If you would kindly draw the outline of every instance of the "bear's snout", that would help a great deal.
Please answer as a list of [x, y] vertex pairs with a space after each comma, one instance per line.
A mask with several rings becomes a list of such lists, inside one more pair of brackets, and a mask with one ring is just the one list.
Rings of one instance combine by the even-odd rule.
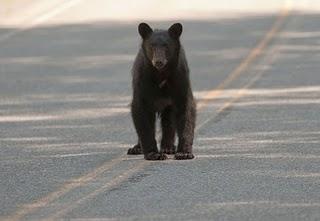
[[153, 63], [154, 67], [156, 67], [158, 69], [162, 69], [165, 65], [166, 64], [162, 61], [156, 61]]
[[167, 63], [166, 54], [165, 55], [165, 50], [161, 48], [156, 48], [154, 51], [153, 56], [152, 63], [155, 68], [159, 70], [163, 68]]

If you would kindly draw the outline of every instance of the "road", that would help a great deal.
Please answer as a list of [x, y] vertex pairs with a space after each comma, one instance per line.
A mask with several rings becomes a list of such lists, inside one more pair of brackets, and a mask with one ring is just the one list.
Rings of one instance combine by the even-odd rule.
[[[280, 13], [210, 20], [183, 20], [184, 30], [182, 41], [189, 61], [193, 89], [198, 103], [197, 127], [194, 147], [195, 159], [190, 161], [176, 161], [172, 159], [161, 162], [144, 161], [142, 156], [127, 156], [125, 151], [137, 141], [131, 120], [128, 106], [131, 96], [130, 69], [140, 41], [136, 28], [138, 22], [98, 22], [41, 26], [19, 32], [14, 29], [0, 29], [0, 35], [15, 32], [0, 43], [0, 220], [215, 220], [320, 220], [320, 214], [320, 104], [320, 69], [319, 15], [284, 11]], [[165, 21], [152, 21], [152, 26], [167, 28], [172, 22]]]

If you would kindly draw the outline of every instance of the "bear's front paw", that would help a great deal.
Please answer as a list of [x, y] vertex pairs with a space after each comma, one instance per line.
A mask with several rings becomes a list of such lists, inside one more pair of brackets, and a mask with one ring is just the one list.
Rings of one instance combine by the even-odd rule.
[[144, 158], [147, 160], [166, 160], [167, 158], [166, 154], [162, 153], [155, 152], [151, 152], [147, 154], [145, 154]]
[[130, 155], [135, 155], [142, 154], [142, 149], [138, 143], [137, 145], [136, 145], [133, 147], [128, 149], [128, 150], [127, 154]]
[[174, 145], [171, 147], [162, 147], [161, 149], [161, 153], [170, 154], [175, 154], [176, 153], [175, 149], [176, 151], [176, 147]]
[[193, 159], [194, 157], [195, 156], [191, 153], [187, 153], [179, 152], [175, 154], [175, 160], [184, 160]]

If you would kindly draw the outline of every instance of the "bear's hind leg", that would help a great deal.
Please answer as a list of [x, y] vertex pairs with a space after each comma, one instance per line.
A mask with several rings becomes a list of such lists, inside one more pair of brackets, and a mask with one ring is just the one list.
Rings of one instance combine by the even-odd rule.
[[175, 159], [178, 160], [182, 160], [193, 159], [194, 157], [193, 153], [192, 152], [192, 148], [194, 136], [194, 132], [196, 116], [196, 107], [192, 97], [190, 97], [186, 105], [184, 107], [180, 107], [180, 110], [184, 110], [183, 111], [177, 114], [177, 134], [178, 132], [179, 141], [176, 154], [175, 155]]

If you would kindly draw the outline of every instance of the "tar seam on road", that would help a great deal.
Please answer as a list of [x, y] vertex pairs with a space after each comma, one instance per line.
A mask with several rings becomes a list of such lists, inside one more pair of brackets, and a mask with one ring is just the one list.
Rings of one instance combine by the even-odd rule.
[[[22, 219], [23, 217], [49, 205], [53, 201], [63, 196], [76, 188], [84, 185], [93, 180], [107, 170], [126, 159], [126, 154], [123, 154], [118, 157], [104, 164], [83, 176], [65, 182], [58, 190], [54, 191], [32, 203], [23, 205], [12, 215], [3, 220], [8, 221], [17, 221]], [[207, 95], [205, 95], [204, 101], [198, 103], [198, 110], [205, 107], [213, 100], [221, 94], [223, 89], [240, 76], [256, 59], [268, 45], [279, 31], [282, 25], [289, 13], [289, 9], [284, 9], [280, 14], [271, 28], [255, 48], [253, 48], [249, 54], [228, 76], [228, 77], [213, 90], [209, 91]], [[151, 163], [152, 162], [143, 160], [130, 169], [125, 172], [120, 174], [99, 188], [84, 197], [81, 198], [76, 202], [69, 206], [65, 207], [51, 216], [43, 220], [49, 220], [56, 219], [75, 208], [80, 204], [87, 200], [92, 198], [102, 192], [103, 192], [129, 178], [130, 176]], [[236, 100], [241, 97], [242, 93], [238, 93], [238, 95], [227, 102], [218, 110], [218, 114], [222, 112]], [[243, 87], [246, 88], [248, 87], [256, 81], [251, 81]], [[204, 123], [196, 128], [196, 131], [205, 124]], [[241, 87], [240, 91], [244, 89]]]

